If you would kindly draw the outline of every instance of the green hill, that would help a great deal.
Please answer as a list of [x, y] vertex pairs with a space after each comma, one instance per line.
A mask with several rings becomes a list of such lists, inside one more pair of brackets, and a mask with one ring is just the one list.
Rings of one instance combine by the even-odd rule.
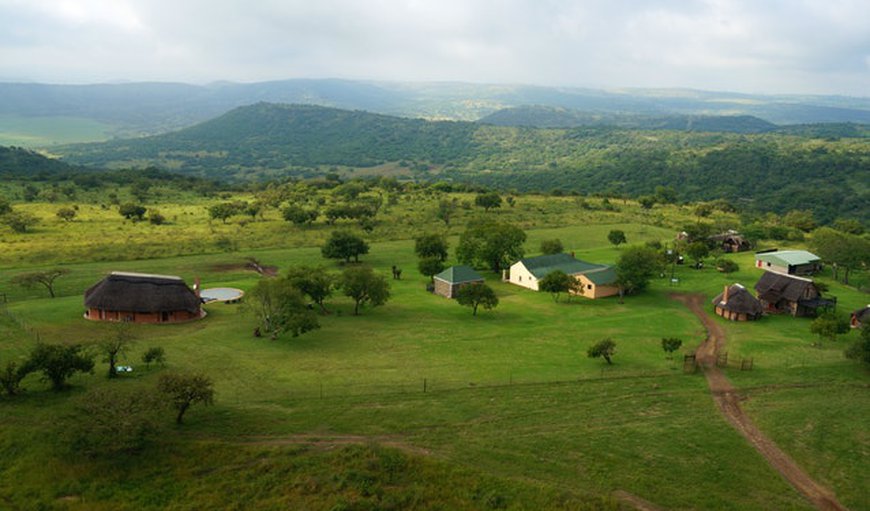
[[596, 126], [600, 127], [611, 126], [628, 129], [750, 133], [762, 133], [777, 129], [776, 125], [759, 118], [747, 115], [650, 115], [591, 112], [544, 106], [534, 105], [503, 109], [482, 118], [478, 122], [500, 126], [520, 126], [544, 128], [568, 128], [584, 126]]
[[582, 127], [567, 129], [545, 129], [495, 126], [464, 122], [436, 122], [306, 105], [276, 105], [263, 103], [234, 110], [216, 119], [178, 132], [145, 138], [61, 147], [57, 151], [76, 164], [116, 167], [153, 165], [204, 177], [238, 180], [322, 175], [339, 166], [349, 173], [387, 163], [403, 165], [417, 179], [475, 183], [502, 189], [569, 192], [637, 196], [653, 193], [657, 187], [673, 187], [679, 200], [727, 199], [761, 211], [780, 211], [813, 208], [822, 221], [841, 216], [869, 217], [870, 145], [865, 138], [823, 138], [775, 133], [749, 134], [658, 129], [645, 130], [610, 127]]

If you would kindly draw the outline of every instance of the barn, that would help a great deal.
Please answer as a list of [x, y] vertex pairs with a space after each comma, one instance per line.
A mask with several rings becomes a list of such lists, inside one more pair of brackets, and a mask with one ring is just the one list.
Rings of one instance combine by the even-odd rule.
[[474, 283], [483, 283], [484, 279], [471, 267], [462, 265], [457, 265], [449, 268], [434, 276], [434, 293], [448, 298], [455, 298], [459, 289], [463, 286]]
[[198, 291], [191, 290], [180, 277], [174, 276], [121, 272], [113, 272], [85, 292], [84, 299], [86, 319], [98, 321], [119, 321], [141, 323], [175, 323], [198, 319], [204, 316]]
[[715, 297], [712, 301], [715, 313], [724, 318], [734, 321], [747, 321], [759, 319], [763, 313], [763, 308], [760, 302], [741, 284], [737, 283], [730, 286], [726, 285], [722, 293]]

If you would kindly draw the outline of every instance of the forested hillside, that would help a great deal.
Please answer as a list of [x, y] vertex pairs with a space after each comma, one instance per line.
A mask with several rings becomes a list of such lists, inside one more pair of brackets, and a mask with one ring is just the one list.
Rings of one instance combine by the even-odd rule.
[[809, 125], [789, 135], [775, 133], [743, 134], [585, 127], [569, 129], [541, 129], [491, 126], [464, 122], [432, 122], [320, 107], [260, 104], [234, 110], [216, 119], [175, 133], [145, 138], [73, 146], [57, 149], [71, 162], [95, 166], [157, 166], [194, 175], [235, 180], [322, 175], [340, 166], [350, 171], [394, 162], [412, 169], [413, 178], [477, 183], [504, 189], [638, 196], [653, 193], [658, 186], [675, 188], [678, 200], [728, 199], [759, 210], [781, 211], [812, 208], [823, 222], [843, 215], [867, 219], [870, 200], [870, 143], [863, 128], [855, 127], [857, 138], [830, 136], [847, 130], [814, 133]]

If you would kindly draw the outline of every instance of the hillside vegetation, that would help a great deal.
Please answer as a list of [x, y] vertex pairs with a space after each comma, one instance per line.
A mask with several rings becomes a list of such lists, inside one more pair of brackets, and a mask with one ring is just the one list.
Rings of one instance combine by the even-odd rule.
[[283, 176], [312, 177], [345, 168], [351, 171], [390, 164], [419, 180], [449, 180], [523, 191], [553, 191], [635, 196], [653, 193], [658, 186], [675, 188], [681, 201], [727, 199], [760, 211], [784, 212], [793, 209], [813, 209], [821, 222], [843, 216], [870, 219], [870, 194], [865, 183], [870, 182], [870, 138], [817, 138], [805, 127], [806, 136], [769, 133], [752, 135], [661, 130], [650, 131], [601, 127], [542, 129], [492, 126], [461, 122], [431, 122], [319, 107], [262, 104], [236, 109], [216, 119], [174, 133], [144, 138], [63, 147], [55, 150], [71, 162], [95, 166], [157, 166], [202, 177], [245, 180]]

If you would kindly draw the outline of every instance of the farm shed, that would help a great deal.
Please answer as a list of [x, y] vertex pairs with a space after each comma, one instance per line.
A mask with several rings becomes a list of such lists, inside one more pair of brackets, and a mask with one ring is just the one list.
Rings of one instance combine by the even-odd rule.
[[762, 316], [763, 310], [761, 303], [741, 284], [737, 283], [729, 286], [726, 285], [723, 291], [712, 300], [716, 314], [732, 321], [744, 321], [757, 320]]
[[434, 276], [434, 293], [449, 298], [454, 298], [462, 286], [474, 283], [483, 283], [484, 279], [475, 270], [468, 266], [458, 265], [449, 268]]
[[545, 255], [522, 259], [511, 266], [506, 280], [510, 283], [538, 291], [539, 281], [551, 272], [559, 270], [577, 279], [581, 286], [583, 297], [594, 298], [618, 295], [618, 288], [615, 284], [617, 275], [611, 266], [578, 260], [571, 254], [561, 254]]
[[765, 312], [770, 313], [788, 313], [794, 316], [815, 316], [818, 308], [825, 308], [835, 305], [836, 301], [823, 299], [820, 292], [811, 279], [772, 272], [765, 272], [755, 286], [758, 298]]
[[732, 230], [719, 234], [710, 237], [709, 240], [726, 253], [733, 253], [750, 250], [751, 246], [750, 242], [737, 232]]
[[120, 272], [113, 272], [86, 291], [84, 297], [84, 302], [86, 309], [85, 319], [101, 321], [126, 321], [138, 323], [174, 323], [198, 319], [204, 315], [198, 293], [187, 286], [180, 277], [173, 276]]
[[870, 304], [864, 307], [851, 313], [850, 324], [851, 328], [861, 328], [866, 325], [870, 325]]
[[767, 271], [790, 275], [811, 275], [821, 270], [822, 267], [820, 258], [814, 254], [803, 250], [797, 250], [756, 252], [756, 267], [761, 268]]

